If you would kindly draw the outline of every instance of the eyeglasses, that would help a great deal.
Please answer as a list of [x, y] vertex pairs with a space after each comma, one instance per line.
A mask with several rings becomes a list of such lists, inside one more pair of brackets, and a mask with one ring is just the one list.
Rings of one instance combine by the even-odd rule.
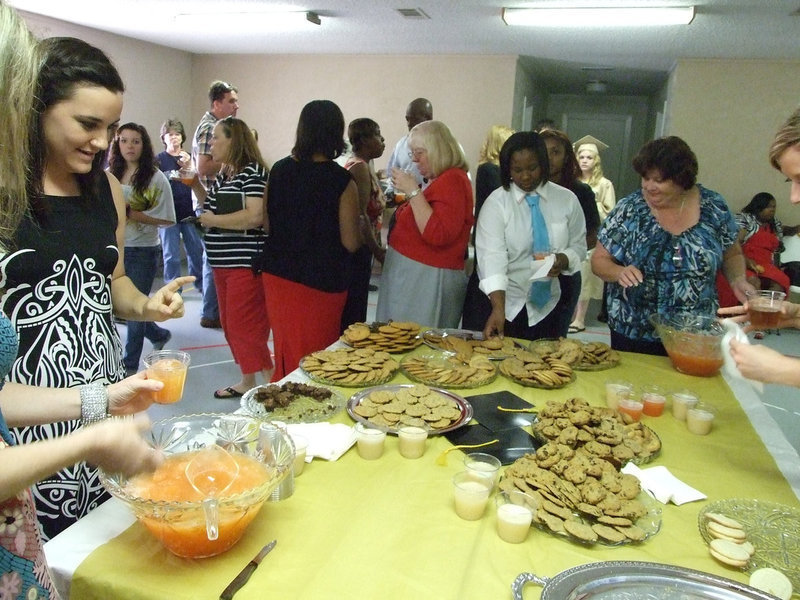
[[422, 148], [420, 149], [415, 149], [413, 150], [408, 152], [408, 157], [413, 159], [414, 158], [418, 158], [425, 154], [427, 154], [427, 150]]

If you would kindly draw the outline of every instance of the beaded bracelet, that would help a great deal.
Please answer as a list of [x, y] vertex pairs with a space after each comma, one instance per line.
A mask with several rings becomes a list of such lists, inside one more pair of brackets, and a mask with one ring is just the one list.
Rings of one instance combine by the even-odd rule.
[[81, 419], [83, 425], [89, 425], [108, 418], [108, 395], [106, 386], [100, 383], [92, 383], [80, 386], [81, 410]]

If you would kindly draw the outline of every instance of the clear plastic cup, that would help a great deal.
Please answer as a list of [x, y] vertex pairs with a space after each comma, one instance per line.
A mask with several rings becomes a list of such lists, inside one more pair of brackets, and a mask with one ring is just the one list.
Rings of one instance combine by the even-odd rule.
[[293, 472], [295, 477], [299, 475], [303, 472], [307, 453], [308, 441], [306, 437], [297, 434], [291, 436], [293, 442], [295, 447], [295, 457], [293, 463]]
[[533, 516], [538, 507], [538, 501], [532, 496], [521, 491], [503, 491], [498, 494], [495, 501], [496, 505], [496, 525], [498, 536], [508, 543], [520, 543], [525, 541], [529, 532]]
[[643, 406], [643, 414], [655, 417], [662, 415], [666, 404], [666, 392], [660, 387], [656, 385], [647, 385], [642, 388], [641, 399]]
[[671, 393], [672, 413], [674, 418], [681, 421], [685, 421], [686, 420], [688, 409], [696, 405], [699, 400], [698, 396], [690, 391], [686, 390]]
[[382, 430], [359, 423], [355, 425], [356, 437], [356, 442], [358, 454], [365, 460], [378, 460], [383, 454], [386, 436], [386, 432]]
[[698, 402], [693, 406], [688, 408], [686, 418], [687, 429], [692, 433], [698, 435], [706, 435], [711, 432], [717, 411], [715, 407], [705, 402]]
[[191, 356], [186, 352], [175, 350], [160, 350], [151, 352], [144, 359], [146, 370], [147, 378], [160, 381], [164, 384], [163, 388], [154, 394], [154, 403], [167, 404], [178, 402], [182, 397], [186, 377]]
[[473, 472], [463, 471], [456, 474], [453, 478], [455, 513], [464, 520], [479, 520], [484, 514], [492, 488], [492, 480], [485, 476], [476, 476]]
[[474, 452], [466, 455], [464, 459], [464, 464], [466, 471], [471, 473], [477, 477], [485, 477], [491, 481], [491, 488], [499, 481], [501, 461], [494, 456], [486, 453]]
[[640, 421], [643, 411], [644, 403], [634, 398], [625, 398], [620, 400], [617, 409], [619, 413], [626, 414], [630, 416], [635, 421]]
[[606, 398], [606, 405], [613, 410], [617, 410], [620, 400], [630, 398], [633, 393], [634, 386], [631, 382], [622, 380], [610, 380], [605, 383]]
[[398, 445], [400, 454], [405, 458], [414, 459], [422, 457], [425, 452], [428, 433], [427, 429], [415, 426], [405, 426], [398, 429]]

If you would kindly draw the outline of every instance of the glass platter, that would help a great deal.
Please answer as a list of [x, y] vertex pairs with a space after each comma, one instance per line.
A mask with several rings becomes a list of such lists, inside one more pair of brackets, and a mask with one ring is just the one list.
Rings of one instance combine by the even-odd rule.
[[330, 390], [316, 386], [311, 386], [331, 392], [331, 396], [327, 399], [320, 401], [308, 396], [296, 395], [290, 404], [285, 407], [278, 407], [272, 410], [268, 409], [265, 405], [257, 400], [256, 396], [258, 391], [269, 386], [258, 386], [246, 392], [241, 399], [241, 407], [246, 414], [253, 417], [275, 419], [287, 423], [309, 423], [325, 421], [343, 410], [346, 404], [346, 398], [334, 390]]
[[704, 507], [698, 514], [698, 528], [705, 542], [709, 544], [712, 538], [707, 529], [708, 519], [706, 513], [711, 512], [723, 514], [741, 523], [746, 533], [748, 541], [753, 544], [755, 551], [744, 570], [750, 572], [763, 567], [769, 567], [779, 570], [789, 578], [795, 590], [800, 590], [800, 509], [768, 501], [740, 498], [729, 498], [713, 502]]
[[[583, 360], [570, 365], [574, 370], [581, 371], [600, 371], [614, 368], [620, 364], [620, 354], [615, 352], [615, 358], [598, 362], [588, 362]], [[532, 341], [529, 346], [530, 351], [536, 352], [536, 349], [542, 347], [549, 348], [553, 348], [558, 344], [560, 340], [553, 338], [544, 338]], [[584, 348], [588, 345], [598, 343], [594, 342], [589, 344], [569, 337], [570, 342], [577, 344]]]
[[[404, 353], [414, 349], [421, 345], [423, 341], [421, 333], [421, 328], [417, 323], [409, 322], [400, 323], [401, 328], [396, 328], [394, 322], [384, 322], [360, 323], [352, 324], [338, 340], [350, 347], [359, 348], [369, 348], [376, 351], [385, 351], [391, 353]], [[355, 327], [360, 327], [364, 335], [369, 331], [369, 337], [364, 339], [357, 338], [351, 339], [351, 330]], [[395, 328], [395, 332], [389, 332], [385, 328]]]
[[[347, 412], [354, 420], [383, 430], [396, 435], [398, 426], [376, 424], [365, 417], [354, 411], [371, 393], [384, 391], [394, 395], [403, 390], [421, 387], [413, 384], [391, 384], [368, 388], [354, 394], [347, 403]], [[448, 390], [435, 387], [428, 387], [433, 392], [455, 404], [459, 414], [449, 425], [440, 428], [428, 427], [429, 435], [440, 435], [454, 430], [468, 423], [473, 418], [473, 407], [466, 399]]]
[[[483, 386], [492, 382], [497, 376], [497, 368], [484, 357], [482, 362], [492, 369], [479, 369], [471, 375], [466, 376], [470, 367], [455, 359], [455, 353], [443, 351], [437, 354], [425, 354], [407, 355], [400, 362], [400, 367], [404, 375], [413, 381], [427, 385], [451, 388], [469, 389]], [[424, 366], [419, 366], [419, 361], [424, 361]], [[465, 375], [463, 379], [459, 375]]]
[[656, 563], [633, 561], [601, 561], [580, 565], [562, 572], [552, 578], [540, 577], [532, 573], [521, 573], [512, 584], [512, 597], [516, 600], [523, 600], [523, 587], [530, 582], [543, 587], [540, 600], [705, 600], [712, 598], [719, 600], [775, 600], [773, 596], [744, 584], [722, 577], [686, 568]]
[[313, 381], [327, 385], [346, 387], [364, 387], [383, 384], [392, 379], [399, 368], [399, 363], [392, 358], [388, 352], [382, 351], [376, 352], [370, 349], [356, 349], [348, 347], [314, 352], [302, 358], [299, 365], [302, 371]]
[[[601, 538], [594, 542], [582, 540], [566, 531], [553, 531], [546, 524], [533, 520], [532, 526], [556, 537], [560, 537], [576, 543], [588, 546], [600, 545], [613, 547], [632, 544], [641, 544], [659, 532], [662, 522], [661, 514], [662, 512], [660, 504], [643, 491], [635, 498], [644, 505], [647, 510], [646, 514], [633, 523], [644, 531], [644, 538], [636, 541], [627, 538], [619, 542], [614, 542]], [[573, 512], [574, 519], [590, 526], [595, 522], [578, 512]]]
[[[463, 329], [442, 328], [444, 329], [428, 329], [421, 334], [423, 342], [428, 346], [434, 349], [448, 351], [450, 348], [443, 346], [438, 340], [449, 336], [456, 337], [469, 341], [483, 342], [484, 337], [482, 332]], [[525, 346], [514, 340], [507, 338], [512, 346], [510, 350], [507, 346], [496, 350], [486, 350], [479, 352], [492, 360], [503, 360], [512, 356], [514, 349], [525, 350]]]
[[[654, 438], [658, 441], [658, 448], [654, 451], [649, 453], [636, 456], [628, 460], [622, 461], [616, 461], [612, 458], [607, 458], [611, 462], [617, 464], [621, 467], [630, 462], [636, 465], [642, 465], [650, 462], [660, 455], [663, 444], [657, 433], [652, 429], [645, 425], [639, 423], [646, 433]], [[534, 427], [539, 419], [538, 414], [531, 425], [531, 433], [536, 440], [542, 444], [544, 444], [552, 440], [544, 435]]]
[[[543, 383], [529, 379], [525, 379], [513, 376], [505, 366], [508, 362], [504, 361], [500, 363], [499, 370], [505, 377], [518, 384], [527, 387], [550, 390], [555, 389], [560, 389], [574, 382], [576, 378], [576, 373], [572, 372], [568, 381], [562, 381], [561, 383], [552, 385]], [[513, 357], [505, 360], [512, 362], [515, 360]]]

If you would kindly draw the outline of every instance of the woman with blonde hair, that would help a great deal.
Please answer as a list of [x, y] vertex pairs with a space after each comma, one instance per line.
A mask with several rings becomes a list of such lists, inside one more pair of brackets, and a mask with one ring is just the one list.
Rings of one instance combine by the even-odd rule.
[[406, 320], [437, 327], [457, 327], [461, 317], [467, 281], [464, 271], [465, 255], [473, 222], [472, 205], [472, 188], [467, 174], [468, 166], [462, 148], [444, 123], [437, 121], [425, 121], [415, 126], [409, 134], [410, 154], [420, 173], [431, 182], [423, 191], [412, 174], [393, 168], [392, 176], [394, 189], [406, 194], [406, 202], [396, 210], [394, 227], [390, 230], [376, 313], [378, 320]]
[[196, 175], [191, 186], [197, 198], [203, 202], [204, 211], [199, 215], [199, 221], [207, 230], [205, 237], [206, 251], [216, 287], [223, 331], [242, 375], [239, 383], [214, 391], [214, 397], [220, 399], [237, 398], [256, 385], [256, 373], [261, 372], [265, 382], [269, 382], [273, 371], [273, 363], [268, 346], [270, 326], [264, 290], [258, 269], [261, 249], [266, 236], [262, 226], [264, 219], [264, 195], [268, 174], [268, 170], [251, 130], [243, 120], [230, 116], [217, 122], [212, 132], [211, 157], [223, 165], [213, 185], [207, 192]]
[[[492, 125], [480, 150], [476, 175], [475, 190], [476, 197], [474, 218], [476, 224], [481, 209], [487, 197], [496, 189], [501, 186], [499, 160], [500, 150], [504, 142], [514, 133], [513, 129], [503, 125]], [[481, 330], [491, 312], [491, 304], [488, 297], [479, 288], [479, 280], [477, 272], [477, 257], [475, 257], [472, 272], [469, 279], [462, 312], [462, 327], [471, 330]], [[472, 230], [472, 244], [475, 245], [476, 228]]]
[[[588, 134], [574, 143], [574, 147], [580, 169], [580, 181], [589, 185], [594, 192], [597, 209], [601, 224], [616, 203], [615, 192], [612, 182], [604, 177], [601, 164], [600, 151], [607, 149], [608, 145]], [[594, 246], [592, 245], [582, 265], [581, 274], [582, 280], [580, 296], [569, 329], [569, 333], [577, 333], [585, 330], [585, 319], [589, 304], [591, 299], [603, 299], [599, 320], [604, 321], [606, 312], [604, 286], [602, 280], [593, 273], [591, 267], [591, 255]]]

